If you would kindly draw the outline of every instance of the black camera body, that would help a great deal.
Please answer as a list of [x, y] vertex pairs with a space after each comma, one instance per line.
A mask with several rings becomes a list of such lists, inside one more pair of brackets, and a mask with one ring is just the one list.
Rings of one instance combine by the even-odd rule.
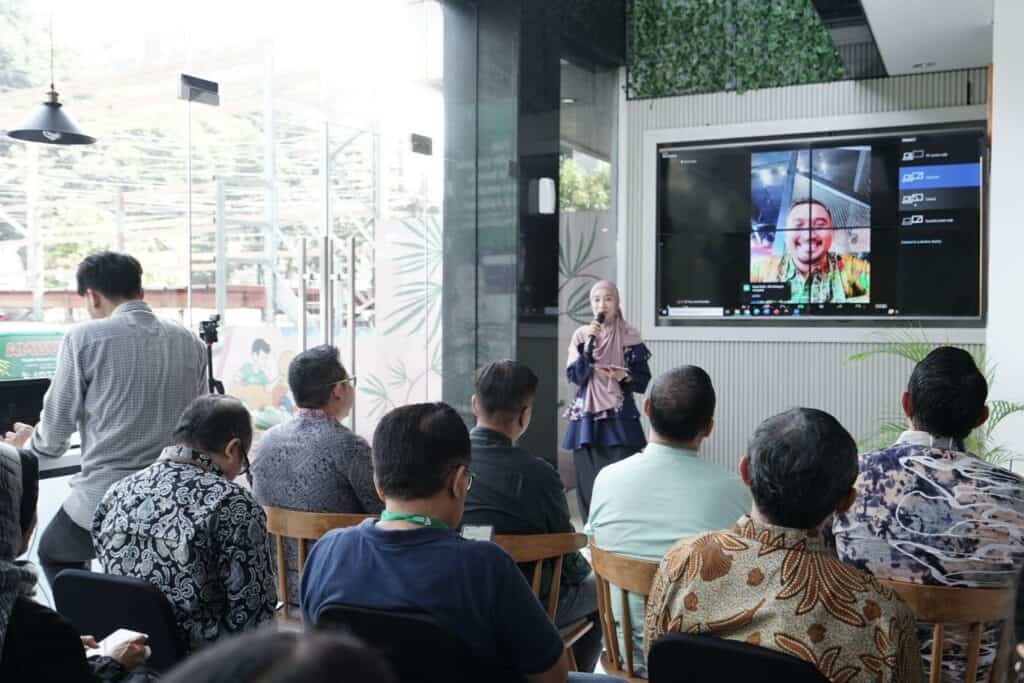
[[212, 314], [208, 320], [201, 321], [199, 324], [200, 329], [199, 336], [208, 346], [218, 342], [218, 329], [220, 322], [220, 316], [217, 314]]

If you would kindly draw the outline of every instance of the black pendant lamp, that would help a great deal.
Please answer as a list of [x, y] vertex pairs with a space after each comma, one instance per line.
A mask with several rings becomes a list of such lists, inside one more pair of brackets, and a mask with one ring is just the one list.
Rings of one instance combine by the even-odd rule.
[[77, 125], [63, 110], [53, 83], [53, 26], [51, 17], [50, 30], [50, 89], [47, 95], [47, 99], [21, 127], [7, 132], [8, 137], [23, 141], [62, 145], [93, 144], [96, 139], [81, 132]]

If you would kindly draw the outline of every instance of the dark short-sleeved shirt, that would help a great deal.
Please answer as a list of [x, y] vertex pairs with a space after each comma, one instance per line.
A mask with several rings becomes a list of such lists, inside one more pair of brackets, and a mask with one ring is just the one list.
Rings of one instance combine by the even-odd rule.
[[481, 660], [499, 662], [503, 668], [526, 675], [542, 673], [554, 666], [565, 650], [560, 636], [514, 562], [501, 548], [490, 542], [465, 540], [451, 530], [429, 527], [406, 530], [380, 530], [372, 519], [358, 526], [329, 532], [316, 544], [310, 554], [301, 579], [302, 607], [306, 623], [315, 623], [318, 610], [324, 605], [332, 603], [378, 609], [395, 609], [424, 612], [462, 639]]
[[[467, 497], [462, 523], [493, 526], [495, 534], [520, 535], [574, 532], [562, 481], [554, 467], [513, 444], [505, 435], [487, 428], [476, 427], [471, 431], [473, 483]], [[566, 555], [562, 573], [562, 585], [580, 584], [590, 573], [590, 566], [579, 552]], [[544, 574], [542, 594], [548, 594], [551, 566], [546, 566]], [[532, 562], [525, 570], [532, 572]]]

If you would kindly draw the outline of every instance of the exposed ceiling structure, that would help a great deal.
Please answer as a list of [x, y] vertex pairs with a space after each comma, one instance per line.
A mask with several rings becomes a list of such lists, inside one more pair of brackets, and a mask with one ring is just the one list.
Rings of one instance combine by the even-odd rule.
[[993, 0], [860, 0], [875, 41], [889, 75], [898, 75], [982, 67], [988, 65], [992, 58], [992, 36]]

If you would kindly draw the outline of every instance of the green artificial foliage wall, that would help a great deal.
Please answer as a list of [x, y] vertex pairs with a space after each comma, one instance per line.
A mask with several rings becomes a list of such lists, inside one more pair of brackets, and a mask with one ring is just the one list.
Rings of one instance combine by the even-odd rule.
[[739, 91], [838, 80], [844, 76], [843, 63], [810, 0], [631, 0], [628, 6], [627, 95], [630, 99], [673, 96], [734, 90]]

